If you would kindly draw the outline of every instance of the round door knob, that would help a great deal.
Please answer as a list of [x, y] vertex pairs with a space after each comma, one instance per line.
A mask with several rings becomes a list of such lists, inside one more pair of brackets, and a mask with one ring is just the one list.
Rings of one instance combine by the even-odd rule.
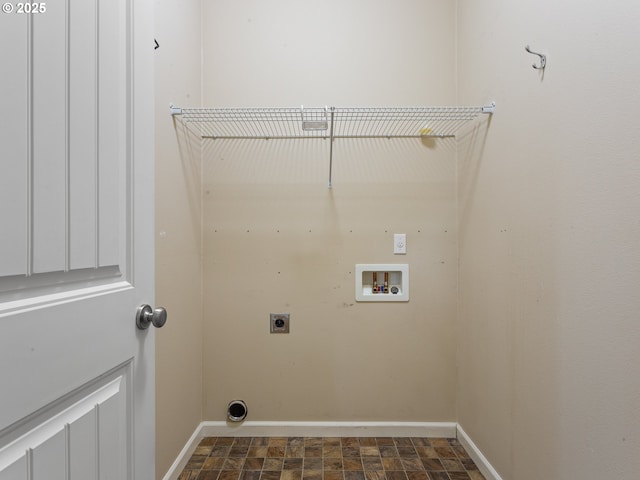
[[160, 307], [154, 309], [150, 306], [145, 304], [139, 307], [136, 314], [136, 324], [139, 329], [147, 329], [151, 324], [158, 328], [162, 327], [166, 323], [167, 317], [166, 308]]

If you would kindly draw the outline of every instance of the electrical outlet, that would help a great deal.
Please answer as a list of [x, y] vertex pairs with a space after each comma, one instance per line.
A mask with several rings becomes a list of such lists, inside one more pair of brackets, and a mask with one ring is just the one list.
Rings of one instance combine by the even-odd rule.
[[289, 333], [290, 329], [290, 315], [287, 313], [270, 313], [270, 333]]
[[406, 254], [406, 234], [394, 234], [394, 246], [393, 253], [396, 254]]

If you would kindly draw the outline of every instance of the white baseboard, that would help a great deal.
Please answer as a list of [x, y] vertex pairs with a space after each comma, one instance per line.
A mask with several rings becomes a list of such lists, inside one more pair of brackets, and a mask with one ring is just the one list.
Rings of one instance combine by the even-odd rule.
[[457, 425], [457, 436], [458, 440], [463, 446], [478, 468], [487, 480], [502, 480], [501, 477], [471, 439], [462, 428], [460, 425]]
[[164, 474], [163, 480], [177, 480], [195, 450], [203, 437], [201, 434], [202, 424], [200, 424], [195, 430], [165, 475]]
[[272, 422], [248, 421], [240, 423], [220, 422], [207, 421], [200, 424], [196, 429], [162, 480], [177, 480], [202, 438], [210, 436], [234, 436], [238, 437], [257, 436], [286, 436], [309, 437], [313, 436], [360, 437], [424, 437], [457, 438], [467, 451], [487, 480], [503, 480], [459, 424], [452, 422]]
[[205, 422], [201, 423], [202, 436], [235, 436], [239, 437], [254, 436], [284, 436], [311, 437], [315, 436], [356, 437], [417, 437], [438, 437], [455, 438], [457, 424], [453, 422], [281, 422], [248, 421], [236, 424], [225, 422]]

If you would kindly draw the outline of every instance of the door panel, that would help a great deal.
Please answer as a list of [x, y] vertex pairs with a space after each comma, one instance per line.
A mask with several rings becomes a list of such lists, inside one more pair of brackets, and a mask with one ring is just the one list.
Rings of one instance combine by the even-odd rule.
[[66, 182], [66, 141], [67, 59], [65, 29], [59, 27], [66, 24], [66, 11], [61, 5], [41, 15], [32, 15], [26, 34], [30, 41], [30, 68], [25, 74], [25, 84], [30, 85], [31, 122], [31, 168], [30, 191], [32, 203], [31, 242], [32, 246], [31, 273], [39, 273], [65, 270]]
[[[99, 104], [98, 171], [98, 267], [117, 265], [122, 260], [118, 249], [124, 247], [120, 237], [123, 233], [124, 226], [120, 221], [124, 214], [119, 214], [118, 209], [122, 207], [126, 192], [111, 187], [128, 171], [117, 170], [117, 165], [106, 160], [122, 156], [127, 146], [127, 138], [121, 124], [124, 104], [131, 93], [126, 90], [127, 83], [121, 81], [126, 75], [123, 68], [133, 69], [135, 64], [127, 65], [124, 61], [129, 57], [122, 53], [118, 55], [100, 55], [98, 63]], [[123, 39], [126, 38], [121, 30], [113, 27], [122, 21], [123, 16], [126, 25], [133, 20], [130, 15], [125, 16], [124, 2], [120, 2], [101, 0], [98, 16], [99, 43], [100, 49], [114, 48], [121, 52], [124, 50]], [[148, 2], [135, 1], [135, 5]], [[128, 122], [125, 127], [133, 128]], [[115, 76], [113, 72], [121, 72]]]
[[46, 478], [49, 480], [65, 480], [65, 439], [64, 430], [56, 432], [54, 435], [38, 445], [30, 451], [31, 469], [31, 476], [34, 480]]
[[0, 14], [0, 44], [12, 47], [0, 49], [0, 77], [3, 87], [13, 89], [2, 106], [9, 113], [0, 117], [0, 339], [0, 480], [88, 478], [150, 480], [154, 478], [154, 332], [135, 329], [135, 311], [140, 304], [153, 302], [153, 69], [152, 2], [148, 0], [66, 0], [46, 3], [46, 12], [35, 14]]
[[[129, 195], [126, 175], [130, 172], [131, 159], [127, 157], [129, 118], [126, 87], [130, 56], [127, 51], [127, 26], [132, 19], [126, 1], [104, 1], [68, 0], [47, 6], [47, 12], [24, 17], [3, 15], [0, 20], [10, 27], [7, 35], [15, 36], [19, 48], [5, 51], [10, 82], [16, 86], [17, 96], [9, 99], [8, 111], [17, 112], [17, 124], [12, 122], [6, 138], [9, 149], [3, 163], [2, 213], [4, 222], [0, 250], [0, 276], [36, 277], [40, 274], [118, 266], [122, 274], [126, 262], [127, 211], [123, 199]], [[80, 274], [46, 277], [59, 288], [69, 278], [76, 282]], [[96, 278], [96, 271], [85, 270], [89, 278]], [[29, 282], [42, 286], [43, 280], [35, 278]], [[16, 278], [16, 287], [22, 289], [25, 283]]]
[[[99, 381], [92, 382], [70, 395], [46, 407], [31, 417], [24, 420], [5, 436], [14, 438], [0, 453], [0, 472], [17, 471], [12, 478], [27, 478], [28, 473], [32, 475], [31, 480], [59, 478], [66, 479], [66, 472], [71, 472], [71, 478], [91, 479], [96, 478], [127, 478], [126, 462], [131, 440], [127, 430], [126, 417], [130, 414], [131, 398], [127, 391], [127, 379], [131, 370], [129, 363]], [[29, 472], [25, 467], [29, 464]]]
[[26, 456], [23, 456], [12, 464], [4, 469], [0, 470], [0, 480], [19, 480], [26, 479], [27, 477], [25, 472], [27, 472], [27, 463]]
[[99, 157], [97, 153], [99, 132], [98, 127], [98, 57], [98, 40], [99, 34], [96, 30], [97, 4], [91, 1], [71, 1], [69, 16], [70, 38], [75, 40], [69, 43], [69, 59], [79, 58], [94, 59], [86, 62], [69, 62], [69, 179], [69, 185], [73, 186], [69, 193], [68, 215], [69, 227], [69, 270], [95, 267], [97, 263], [98, 227], [96, 222], [98, 205], [95, 184], [97, 180]]
[[28, 88], [25, 75], [29, 68], [27, 43], [28, 18], [26, 16], [8, 19], [0, 17], [1, 35], [10, 39], [12, 47], [7, 54], [5, 47], [0, 54], [0, 74], [2, 89], [12, 94], [3, 95], [3, 104], [12, 115], [0, 115], [0, 137], [2, 141], [0, 187], [0, 219], [10, 219], [10, 223], [0, 223], [0, 276], [15, 275], [25, 275], [27, 271], [27, 197], [26, 192], [28, 169], [27, 159], [29, 144], [26, 126], [28, 120], [27, 95]]

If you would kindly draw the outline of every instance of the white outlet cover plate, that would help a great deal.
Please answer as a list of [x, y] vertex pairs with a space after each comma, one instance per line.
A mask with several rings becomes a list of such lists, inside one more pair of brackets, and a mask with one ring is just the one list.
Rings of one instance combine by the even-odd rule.
[[406, 254], [406, 234], [394, 234], [394, 246], [393, 253], [396, 254]]

